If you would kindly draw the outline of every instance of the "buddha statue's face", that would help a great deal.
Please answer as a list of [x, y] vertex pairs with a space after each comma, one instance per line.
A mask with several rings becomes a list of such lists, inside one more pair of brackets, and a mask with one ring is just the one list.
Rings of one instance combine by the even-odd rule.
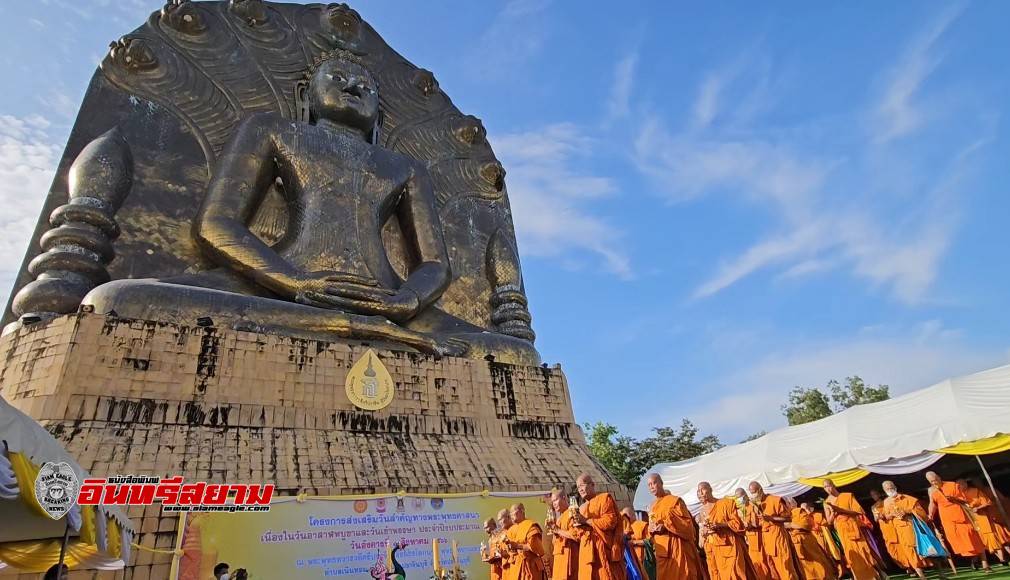
[[379, 101], [375, 81], [367, 70], [355, 63], [337, 59], [324, 62], [313, 76], [309, 84], [308, 95], [311, 114], [315, 120], [325, 119], [367, 131], [374, 127], [379, 108]]

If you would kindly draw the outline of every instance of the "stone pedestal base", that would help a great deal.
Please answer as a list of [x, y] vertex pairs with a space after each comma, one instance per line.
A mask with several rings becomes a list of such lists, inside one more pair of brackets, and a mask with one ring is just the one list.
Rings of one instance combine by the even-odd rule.
[[[630, 493], [594, 462], [574, 417], [566, 381], [559, 367], [523, 367], [454, 358], [441, 359], [389, 350], [376, 350], [397, 386], [392, 404], [379, 411], [361, 411], [348, 402], [344, 385], [348, 371], [369, 346], [363, 343], [319, 341], [206, 327], [184, 327], [149, 321], [128, 320], [80, 313], [17, 329], [0, 340], [0, 395], [47, 427], [85, 469], [98, 476], [121, 474], [184, 476], [187, 481], [275, 483], [279, 494], [308, 493], [322, 495], [387, 492], [529, 491], [572, 486], [579, 472], [592, 473], [600, 487], [627, 501]], [[153, 506], [129, 512], [140, 532], [136, 541], [144, 546], [169, 550], [175, 547], [176, 519]], [[167, 578], [170, 556], [136, 550], [124, 578]], [[71, 578], [106, 577], [106, 573], [74, 573]]]

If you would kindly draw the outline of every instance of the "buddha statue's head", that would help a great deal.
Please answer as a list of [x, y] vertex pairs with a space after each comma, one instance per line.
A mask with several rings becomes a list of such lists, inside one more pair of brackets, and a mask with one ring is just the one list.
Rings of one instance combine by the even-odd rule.
[[310, 77], [306, 96], [311, 120], [318, 121], [323, 119], [361, 130], [367, 134], [375, 128], [379, 112], [379, 101], [376, 82], [367, 69], [358, 62], [343, 56], [335, 56], [320, 63]]

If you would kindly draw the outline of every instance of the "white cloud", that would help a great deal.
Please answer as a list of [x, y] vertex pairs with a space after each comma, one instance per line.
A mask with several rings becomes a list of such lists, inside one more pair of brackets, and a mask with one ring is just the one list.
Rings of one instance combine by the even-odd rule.
[[892, 396], [929, 386], [943, 379], [970, 373], [1010, 362], [1010, 354], [1003, 349], [982, 349], [960, 342], [960, 331], [944, 328], [941, 321], [930, 320], [888, 336], [878, 331], [846, 341], [816, 344], [771, 353], [755, 363], [699, 386], [699, 392], [721, 393], [701, 404], [677, 412], [691, 417], [704, 432], [717, 432], [727, 441], [735, 441], [754, 432], [779, 428], [787, 425], [780, 409], [793, 386], [822, 386], [832, 379], [840, 380], [856, 374], [871, 384], [889, 384]]
[[611, 121], [627, 117], [630, 113], [630, 102], [638, 56], [636, 51], [620, 59], [615, 66], [613, 86], [607, 104], [607, 119]]
[[5, 303], [34, 229], [42, 204], [51, 184], [59, 158], [60, 148], [51, 144], [45, 131], [49, 126], [49, 121], [37, 116], [21, 118], [0, 114], [0, 207], [5, 208], [0, 214], [0, 303]]
[[510, 78], [516, 74], [522, 66], [539, 53], [546, 38], [545, 20], [542, 14], [550, 4], [551, 0], [509, 0], [495, 17], [491, 24], [483, 33], [469, 52], [466, 62], [472, 74], [485, 80], [500, 81]]
[[633, 274], [630, 261], [621, 247], [621, 232], [606, 221], [593, 215], [591, 204], [594, 200], [614, 194], [616, 188], [609, 178], [594, 175], [579, 168], [577, 162], [590, 154], [594, 142], [582, 134], [576, 126], [569, 124], [556, 124], [537, 131], [499, 135], [491, 138], [496, 152], [508, 169], [507, 184], [521, 251], [524, 255], [561, 258], [563, 262], [570, 265], [578, 261], [576, 256], [588, 252], [599, 257], [610, 271], [626, 279]]
[[[770, 59], [749, 49], [748, 55], [703, 77], [684, 129], [674, 132], [658, 114], [646, 114], [634, 145], [634, 160], [641, 173], [650, 176], [672, 202], [685, 202], [705, 195], [729, 195], [771, 217], [765, 234], [748, 247], [721, 261], [711, 276], [696, 286], [693, 297], [705, 299], [760, 271], [776, 269], [779, 281], [790, 281], [839, 268], [908, 304], [922, 302], [933, 284], [956, 231], [959, 203], [965, 196], [973, 158], [991, 138], [993, 122], [976, 115], [983, 137], [957, 150], [958, 144], [952, 142], [946, 165], [916, 158], [914, 147], [881, 149], [872, 147], [877, 136], [864, 134], [860, 122], [869, 112], [861, 109], [831, 120], [814, 119], [792, 126], [755, 126], [751, 117], [775, 100], [768, 94], [772, 69]], [[916, 93], [931, 68], [931, 48], [957, 15], [952, 11], [912, 44], [897, 66], [916, 69], [888, 91], [898, 95], [897, 85], [904, 87], [906, 96]], [[887, 129], [889, 135], [906, 134], [911, 129], [912, 103], [908, 98], [890, 98], [892, 117], [905, 116]], [[826, 142], [851, 145], [849, 154], [841, 154], [822, 146]], [[913, 207], [903, 200], [917, 199]]]
[[922, 86], [941, 61], [942, 57], [936, 53], [935, 46], [942, 35], [963, 11], [964, 5], [953, 5], [939, 16], [934, 23], [908, 45], [904, 54], [887, 76], [885, 88], [872, 114], [872, 137], [875, 142], [882, 143], [908, 136], [921, 127], [926, 120], [927, 114], [922, 103], [917, 101]]

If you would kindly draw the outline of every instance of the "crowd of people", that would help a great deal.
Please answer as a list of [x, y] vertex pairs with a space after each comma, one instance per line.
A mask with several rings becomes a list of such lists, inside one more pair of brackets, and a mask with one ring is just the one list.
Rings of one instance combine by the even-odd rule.
[[693, 515], [684, 500], [666, 490], [659, 474], [647, 475], [648, 488], [655, 498], [648, 512], [620, 511], [612, 494], [598, 493], [592, 477], [583, 473], [576, 482], [580, 503], [575, 507], [564, 492], [555, 491], [550, 495], [551, 512], [543, 526], [527, 518], [523, 504], [516, 504], [483, 524], [489, 540], [481, 547], [492, 580], [835, 580], [850, 575], [853, 580], [876, 580], [886, 577], [885, 569], [896, 568], [923, 579], [927, 568], [935, 567], [941, 576], [957, 573], [953, 557], [966, 558], [986, 572], [992, 572], [989, 555], [1006, 564], [1010, 559], [1010, 530], [1005, 519], [1010, 503], [999, 491], [995, 495], [968, 480], [946, 481], [932, 471], [925, 474], [929, 485], [927, 501], [900, 492], [894, 482], [886, 481], [871, 493], [873, 504], [868, 514], [852, 493], [842, 492], [830, 479], [823, 480], [823, 506], [766, 493], [758, 481], [736, 491], [732, 497], [716, 498], [709, 482], [698, 483], [697, 494], [702, 506]]

